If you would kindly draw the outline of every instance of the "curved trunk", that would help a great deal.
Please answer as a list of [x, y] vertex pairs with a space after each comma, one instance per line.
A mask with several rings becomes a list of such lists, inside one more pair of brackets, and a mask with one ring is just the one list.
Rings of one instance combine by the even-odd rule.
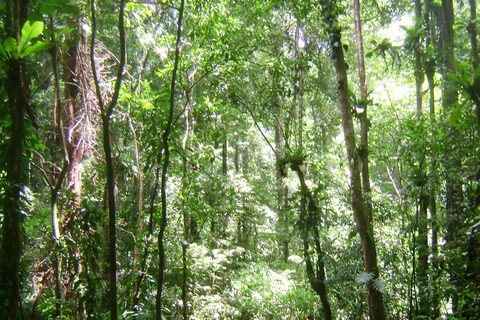
[[[386, 318], [383, 300], [382, 293], [374, 288], [373, 284], [379, 277], [379, 271], [377, 265], [376, 249], [373, 235], [373, 231], [366, 213], [365, 208], [362, 191], [362, 186], [360, 162], [359, 155], [356, 147], [355, 134], [352, 117], [352, 111], [349, 98], [347, 73], [340, 33], [340, 30], [333, 28], [329, 30], [330, 36], [330, 43], [337, 77], [340, 113], [342, 118], [344, 137], [351, 180], [351, 203], [362, 245], [364, 261], [365, 272], [373, 275], [373, 279], [367, 282], [368, 300], [370, 315], [370, 319], [375, 320], [382, 320]], [[321, 1], [323, 9], [324, 19], [327, 25], [334, 26], [337, 24], [337, 17], [331, 3]]]

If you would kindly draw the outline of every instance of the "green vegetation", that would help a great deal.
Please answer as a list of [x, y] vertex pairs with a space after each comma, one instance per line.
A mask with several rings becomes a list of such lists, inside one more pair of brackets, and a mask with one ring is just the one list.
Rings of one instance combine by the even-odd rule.
[[429, 0], [401, 1], [307, 1], [139, 1], [6, 0], [0, 3], [0, 319], [325, 319], [478, 319], [480, 312], [480, 75], [477, 37], [476, 1]]

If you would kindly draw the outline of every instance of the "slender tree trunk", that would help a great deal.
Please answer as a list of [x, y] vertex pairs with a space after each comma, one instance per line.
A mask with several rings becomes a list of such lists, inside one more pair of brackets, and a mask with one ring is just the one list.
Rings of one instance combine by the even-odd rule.
[[[55, 135], [55, 140], [57, 136], [60, 138], [60, 143], [63, 155], [62, 156], [62, 167], [61, 171], [58, 175], [53, 177], [53, 181], [50, 185], [51, 189], [51, 202], [52, 222], [53, 236], [56, 247], [61, 242], [58, 215], [58, 198], [69, 167], [69, 159], [68, 157], [66, 141], [63, 129], [63, 123], [61, 115], [62, 107], [60, 81], [60, 75], [57, 58], [57, 48], [56, 46], [51, 49], [52, 64], [54, 72], [55, 92], [55, 105], [54, 110], [56, 122], [55, 125], [58, 131], [58, 135]], [[55, 286], [56, 306], [55, 317], [62, 318], [62, 302], [63, 290], [61, 278], [61, 270], [62, 252], [60, 252], [61, 245], [60, 245], [55, 249], [53, 262], [55, 281]], [[54, 34], [54, 20], [52, 16], [50, 16], [50, 28], [52, 32], [51, 42], [55, 43]]]
[[[433, 271], [432, 276], [431, 305], [432, 311], [430, 315], [430, 319], [437, 319], [440, 315], [438, 279], [438, 265], [437, 261], [438, 253], [438, 239], [439, 225], [437, 219], [436, 190], [438, 185], [437, 162], [438, 155], [437, 150], [437, 135], [435, 111], [435, 84], [434, 80], [435, 72], [435, 60], [433, 56], [427, 56], [427, 59], [423, 61], [426, 78], [428, 83], [430, 130], [432, 137], [432, 145], [430, 157], [431, 161], [429, 173], [429, 186], [430, 190], [429, 199], [429, 207], [431, 223], [431, 248], [433, 259], [432, 267]], [[425, 44], [425, 48], [432, 46], [436, 46], [434, 18], [434, 12], [430, 0], [425, 0], [425, 7], [424, 18], [427, 34]]]
[[[419, 206], [417, 221], [418, 239], [418, 265], [416, 278], [419, 296], [419, 315], [426, 318], [430, 313], [430, 309], [428, 293], [429, 282], [427, 274], [428, 266], [429, 249], [428, 244], [428, 206], [429, 204], [428, 193], [426, 189], [426, 174], [423, 168], [426, 159], [425, 154], [420, 155], [421, 160], [418, 168], [419, 176], [417, 183], [420, 187]], [[415, 70], [414, 72], [415, 76], [417, 120], [423, 129], [423, 91], [424, 75], [422, 53], [422, 40], [419, 36], [415, 41], [414, 48]], [[415, 20], [419, 22], [422, 18], [422, 5], [420, 0], [415, 0]]]
[[359, 116], [361, 127], [361, 145], [359, 154], [362, 162], [362, 181], [363, 193], [365, 204], [365, 210], [371, 224], [373, 221], [373, 215], [371, 195], [371, 190], [369, 174], [368, 145], [368, 124], [367, 119], [368, 97], [366, 81], [364, 57], [362, 32], [361, 25], [361, 19], [360, 0], [354, 0], [355, 31], [356, 39], [358, 63], [358, 69], [360, 82], [361, 98], [361, 109], [363, 109]]
[[[141, 165], [140, 160], [140, 152], [138, 144], [136, 131], [133, 125], [132, 120], [129, 115], [128, 119], [128, 123], [132, 136], [134, 147], [134, 154], [136, 170], [136, 180], [138, 183], [138, 195], [137, 212], [133, 219], [134, 230], [137, 230], [137, 237], [141, 237], [143, 232], [144, 225], [143, 224], [143, 178]], [[138, 244], [134, 244], [134, 248], [133, 273], [136, 273], [139, 261], [140, 249], [140, 243], [136, 243]]]
[[476, 0], [469, 0], [470, 10], [470, 21], [467, 29], [470, 35], [471, 43], [471, 54], [472, 64], [475, 72], [479, 65], [478, 44], [477, 37], [476, 4]]
[[175, 90], [178, 66], [179, 63], [181, 35], [185, 1], [181, 0], [181, 5], [179, 10], [179, 14], [177, 26], [177, 33], [175, 47], [175, 57], [170, 89], [170, 97], [169, 114], [166, 127], [162, 137], [163, 142], [164, 158], [162, 170], [161, 181], [162, 218], [158, 237], [159, 257], [158, 285], [157, 289], [156, 304], [156, 320], [162, 320], [162, 305], [161, 307], [164, 276], [165, 265], [164, 236], [167, 223], [167, 200], [166, 191], [167, 173], [170, 159], [169, 138], [172, 129], [174, 108], [175, 104]]
[[[461, 160], [458, 140], [461, 135], [458, 129], [454, 126], [450, 126], [447, 131], [446, 142], [447, 147], [446, 156], [443, 163], [446, 167], [446, 208], [447, 222], [446, 247], [453, 249], [459, 245], [459, 230], [463, 222], [463, 194], [461, 180], [459, 179], [461, 167]], [[443, 75], [442, 106], [447, 112], [457, 104], [458, 100], [458, 93], [454, 83], [445, 74], [455, 72], [454, 64], [454, 29], [453, 31], [454, 17], [453, 4], [452, 0], [442, 0], [442, 4], [441, 31], [443, 35], [441, 45], [444, 66]], [[450, 280], [453, 288], [452, 295], [452, 308], [454, 315], [458, 315], [459, 303], [458, 295], [461, 290], [461, 279], [457, 274], [451, 273]], [[462, 262], [458, 261], [451, 262], [456, 266]]]
[[188, 242], [185, 239], [182, 243], [182, 260], [183, 264], [182, 275], [183, 275], [182, 280], [183, 280], [182, 287], [182, 297], [183, 307], [182, 309], [183, 319], [186, 320], [189, 318], [188, 315], [188, 305], [187, 301], [188, 289], [188, 281], [187, 283], [188, 277], [187, 255]]
[[289, 251], [289, 244], [288, 237], [289, 239], [288, 228], [288, 220], [286, 214], [287, 187], [284, 183], [283, 179], [286, 175], [285, 170], [282, 170], [280, 166], [280, 162], [282, 151], [283, 144], [281, 130], [282, 132], [282, 123], [280, 117], [280, 106], [277, 104], [275, 107], [275, 114], [277, 118], [275, 126], [275, 137], [276, 159], [276, 171], [277, 193], [277, 198], [279, 217], [279, 223], [280, 233], [279, 242], [282, 247], [283, 257], [284, 263], [288, 263]]
[[[366, 213], [363, 199], [360, 161], [355, 140], [355, 134], [352, 117], [352, 111], [349, 98], [347, 73], [340, 33], [340, 29], [332, 27], [329, 31], [332, 54], [337, 77], [339, 101], [340, 112], [342, 119], [347, 155], [349, 165], [351, 180], [351, 203], [362, 245], [365, 271], [366, 273], [373, 274], [372, 280], [367, 282], [368, 298], [370, 317], [371, 320], [384, 320], [386, 317], [382, 293], [373, 287], [373, 282], [378, 281], [379, 273], [377, 262], [376, 249], [373, 235], [373, 231]], [[330, 26], [335, 26], [338, 18], [331, 3], [321, 1], [325, 23]]]
[[[20, 312], [22, 319], [20, 296], [20, 256], [22, 249], [21, 222], [21, 193], [24, 185], [25, 171], [24, 150], [25, 114], [30, 107], [28, 102], [30, 98], [28, 83], [26, 78], [27, 72], [25, 63], [23, 59], [8, 59], [7, 64], [7, 90], [10, 121], [10, 137], [6, 157], [6, 181], [3, 210], [1, 254], [2, 260], [0, 266], [0, 282], [3, 286], [0, 290], [0, 313], [7, 319], [16, 320]], [[8, 36], [13, 37], [19, 43], [22, 27], [26, 20], [29, 0], [6, 0], [5, 28]], [[13, 10], [13, 20], [11, 15]]]
[[296, 71], [295, 96], [294, 102], [295, 100], [298, 105], [298, 144], [299, 148], [302, 148], [303, 142], [303, 82], [302, 67], [301, 63], [302, 57], [300, 45], [300, 24], [298, 19], [296, 24], [295, 39], [295, 49], [297, 57]]
[[[470, 34], [471, 52], [471, 57], [474, 74], [479, 66], [479, 58], [478, 49], [477, 32], [476, 9], [476, 0], [469, 0], [470, 10], [470, 21], [467, 30]], [[473, 83], [467, 88], [467, 92], [470, 96], [476, 107], [477, 124], [480, 128], [480, 75], [473, 78]], [[480, 190], [477, 197], [477, 205], [480, 205]], [[477, 180], [480, 180], [480, 168], [479, 172]]]
[[109, 227], [109, 254], [108, 258], [109, 266], [109, 291], [108, 295], [110, 314], [110, 319], [114, 320], [118, 320], [117, 299], [117, 263], [116, 240], [116, 212], [115, 189], [114, 164], [111, 150], [110, 131], [110, 121], [119, 96], [124, 68], [126, 61], [126, 51], [124, 19], [125, 0], [121, 0], [120, 5], [118, 26], [120, 37], [120, 47], [121, 53], [119, 66], [113, 94], [109, 104], [106, 109], [103, 100], [99, 82], [97, 77], [95, 63], [95, 37], [96, 29], [95, 0], [91, 1], [92, 18], [91, 62], [96, 91], [97, 98], [102, 115], [103, 141], [107, 173], [107, 191], [108, 205]]
[[[476, 226], [471, 229], [467, 255], [468, 261], [466, 271], [466, 278], [470, 285], [478, 287], [478, 283], [480, 283], [480, 242], [479, 237], [480, 231], [480, 227]], [[471, 40], [471, 56], [473, 71], [474, 75], [478, 69], [479, 65], [478, 45], [477, 41], [476, 0], [469, 0], [470, 10], [470, 22], [467, 30], [470, 34]], [[476, 106], [477, 126], [477, 132], [480, 133], [480, 76], [478, 76], [473, 79], [472, 87], [469, 93]], [[480, 308], [480, 303], [476, 297], [465, 303], [465, 309], [462, 315], [467, 319], [475, 319]], [[476, 207], [480, 206], [480, 191], [478, 188], [477, 190], [474, 201]], [[476, 176], [477, 184], [480, 180], [480, 165], [479, 165]]]

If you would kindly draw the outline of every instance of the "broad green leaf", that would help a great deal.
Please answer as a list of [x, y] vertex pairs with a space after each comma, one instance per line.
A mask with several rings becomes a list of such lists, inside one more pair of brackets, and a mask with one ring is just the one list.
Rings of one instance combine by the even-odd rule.
[[11, 37], [10, 37], [6, 39], [3, 44], [3, 48], [4, 48], [8, 57], [6, 58], [14, 57], [12, 58], [17, 58], [17, 43], [15, 39]]
[[39, 21], [34, 22], [31, 26], [29, 21], [27, 21], [24, 25], [22, 29], [22, 34], [18, 51], [21, 54], [24, 49], [25, 49], [27, 42], [37, 37], [42, 33], [43, 29], [43, 22]]
[[453, 30], [457, 30], [460, 29], [465, 28], [468, 26], [463, 22], [455, 22], [452, 27], [453, 27]]
[[49, 42], [38, 41], [35, 44], [27, 46], [23, 52], [21, 53], [20, 58], [23, 58], [31, 53], [36, 53], [47, 50], [53, 47], [54, 45], [53, 43]]
[[7, 52], [4, 48], [2, 44], [0, 44], [0, 55], [1, 55], [6, 58], [8, 58], [9, 54]]

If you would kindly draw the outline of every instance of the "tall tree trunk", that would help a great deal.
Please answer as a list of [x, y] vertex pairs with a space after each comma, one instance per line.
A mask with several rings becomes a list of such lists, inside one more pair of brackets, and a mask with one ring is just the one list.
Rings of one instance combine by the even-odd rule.
[[359, 116], [361, 127], [361, 145], [359, 154], [362, 164], [362, 183], [365, 208], [366, 213], [371, 223], [373, 222], [373, 215], [371, 195], [371, 190], [369, 174], [369, 162], [368, 157], [369, 153], [368, 148], [368, 124], [367, 119], [368, 97], [366, 81], [364, 57], [362, 31], [361, 24], [361, 19], [360, 0], [354, 0], [355, 31], [356, 39], [358, 63], [358, 67], [361, 95], [361, 108], [364, 112], [360, 112]]
[[164, 158], [162, 170], [161, 181], [162, 218], [158, 237], [159, 259], [158, 281], [156, 301], [156, 320], [162, 320], [162, 305], [161, 307], [164, 276], [165, 264], [164, 235], [167, 223], [167, 198], [166, 193], [167, 173], [170, 159], [169, 138], [172, 129], [175, 100], [175, 90], [179, 60], [182, 25], [185, 1], [181, 0], [181, 5], [179, 11], [175, 49], [174, 67], [172, 72], [172, 76], [170, 90], [169, 110], [167, 123], [162, 138], [163, 142]]
[[[136, 170], [136, 181], [138, 184], [138, 193], [137, 212], [134, 216], [133, 221], [134, 230], [136, 230], [137, 238], [142, 236], [144, 226], [143, 225], [143, 178], [141, 165], [140, 160], [139, 147], [137, 139], [136, 131], [133, 125], [132, 120], [128, 115], [128, 123], [132, 136], [134, 147], [134, 154]], [[136, 273], [139, 260], [140, 249], [140, 243], [135, 244], [133, 249], [134, 253], [134, 258], [132, 266], [133, 273]]]
[[126, 61], [126, 51], [124, 19], [125, 0], [121, 0], [120, 5], [118, 26], [120, 37], [120, 44], [121, 56], [113, 93], [112, 98], [108, 106], [103, 104], [102, 94], [96, 72], [95, 61], [95, 38], [96, 28], [95, 1], [92, 0], [91, 4], [92, 16], [91, 62], [93, 75], [96, 89], [96, 93], [102, 116], [103, 142], [107, 173], [107, 191], [108, 205], [109, 227], [109, 253], [108, 257], [109, 267], [109, 289], [108, 298], [109, 302], [110, 318], [113, 320], [118, 320], [117, 301], [117, 263], [116, 240], [116, 212], [115, 187], [114, 166], [111, 148], [110, 133], [110, 121], [119, 96], [124, 68]]
[[296, 101], [298, 105], [298, 147], [302, 149], [303, 141], [303, 87], [302, 62], [302, 57], [300, 45], [300, 24], [298, 19], [296, 24], [295, 39], [295, 49], [297, 57], [296, 56], [297, 62], [295, 67], [296, 77], [295, 89], [295, 93], [294, 101]]
[[[58, 215], [58, 197], [69, 167], [69, 160], [63, 127], [63, 123], [61, 115], [62, 111], [61, 91], [60, 82], [60, 75], [57, 57], [58, 50], [56, 46], [51, 49], [52, 64], [54, 73], [55, 91], [55, 105], [54, 110], [56, 123], [55, 124], [58, 135], [55, 136], [55, 141], [58, 136], [62, 152], [62, 167], [61, 171], [58, 175], [53, 177], [53, 181], [50, 185], [51, 193], [51, 204], [52, 222], [53, 236], [56, 248], [54, 254], [53, 262], [55, 281], [55, 288], [56, 304], [55, 317], [62, 318], [62, 299], [63, 291], [61, 277], [61, 253], [59, 249], [63, 246], [56, 246], [61, 242]], [[55, 43], [54, 17], [50, 15], [50, 27], [52, 34], [51, 39], [52, 43]]]
[[[88, 127], [88, 110], [92, 103], [85, 98], [88, 92], [92, 92], [90, 83], [91, 75], [90, 63], [85, 63], [88, 59], [88, 47], [84, 36], [76, 37], [71, 35], [66, 42], [67, 48], [63, 57], [63, 81], [64, 85], [63, 100], [61, 107], [62, 114], [58, 115], [64, 123], [65, 141], [65, 149], [69, 163], [64, 188], [73, 196], [63, 208], [63, 232], [70, 235], [67, 239], [69, 245], [65, 247], [66, 261], [65, 266], [70, 272], [65, 274], [71, 275], [65, 284], [66, 290], [75, 291], [76, 279], [75, 274], [79, 274], [82, 270], [82, 265], [85, 265], [85, 260], [80, 259], [81, 253], [79, 247], [79, 241], [70, 241], [70, 239], [77, 239], [81, 236], [77, 227], [78, 219], [80, 211], [82, 187], [82, 164], [85, 148], [89, 148], [87, 143], [92, 137], [83, 139]], [[81, 19], [75, 13], [69, 21], [78, 32]]]
[[[433, 56], [428, 55], [426, 59], [423, 61], [426, 78], [428, 83], [429, 101], [430, 132], [432, 137], [432, 147], [429, 156], [431, 160], [429, 175], [429, 186], [430, 190], [429, 197], [429, 207], [431, 223], [431, 248], [433, 259], [432, 267], [434, 271], [432, 274], [431, 307], [432, 311], [429, 319], [437, 319], [440, 315], [440, 305], [438, 281], [438, 241], [439, 225], [437, 218], [436, 190], [438, 185], [437, 162], [438, 155], [437, 148], [437, 126], [435, 112], [435, 84], [434, 79], [436, 62]], [[424, 20], [427, 33], [425, 44], [427, 51], [430, 46], [436, 46], [435, 31], [435, 26], [434, 21], [435, 17], [432, 5], [431, 0], [425, 0]]]
[[[447, 222], [446, 247], [453, 249], [459, 245], [460, 237], [459, 230], [463, 222], [463, 194], [460, 176], [461, 164], [459, 145], [458, 140], [461, 134], [455, 125], [449, 127], [446, 135], [447, 143], [446, 158], [443, 160], [446, 167], [446, 208]], [[444, 66], [443, 73], [442, 106], [447, 114], [458, 102], [458, 93], [453, 81], [447, 78], [447, 73], [455, 73], [454, 62], [454, 32], [453, 28], [454, 20], [454, 12], [452, 0], [442, 0], [442, 4], [441, 31], [443, 35], [441, 45]], [[456, 271], [450, 274], [450, 280], [453, 288], [452, 295], [452, 309], [455, 316], [458, 312], [459, 308], [459, 301], [458, 296], [461, 291], [461, 279]], [[455, 259], [451, 262], [453, 268], [459, 267], [460, 259]]]
[[[470, 285], [474, 287], [480, 283], [480, 227], [477, 226], [472, 228], [468, 245], [467, 259], [466, 278]], [[470, 22], [467, 30], [470, 34], [471, 40], [471, 57], [473, 70], [473, 74], [476, 74], [479, 66], [479, 60], [477, 38], [477, 33], [476, 0], [469, 0], [470, 10]], [[478, 76], [473, 79], [472, 87], [469, 93], [476, 106], [477, 126], [477, 131], [480, 135], [480, 76]], [[478, 297], [465, 302], [466, 307], [463, 314], [466, 319], [473, 319], [477, 316], [480, 309], [480, 302], [478, 302]], [[480, 190], [477, 189], [474, 202], [476, 207], [480, 206]], [[476, 178], [477, 184], [480, 180], [480, 163], [477, 171]]]
[[[351, 203], [362, 245], [364, 262], [365, 272], [373, 275], [373, 279], [367, 282], [368, 298], [370, 317], [371, 320], [384, 320], [386, 317], [382, 294], [373, 285], [373, 281], [378, 281], [379, 273], [377, 262], [376, 249], [373, 235], [373, 231], [366, 213], [363, 199], [360, 163], [355, 140], [355, 134], [352, 117], [352, 111], [349, 98], [347, 73], [340, 33], [339, 28], [332, 27], [329, 29], [330, 43], [337, 77], [339, 101], [339, 106], [342, 119], [347, 156], [351, 179]], [[337, 25], [337, 20], [336, 11], [332, 4], [321, 0], [321, 4], [326, 25], [331, 26]]]
[[[0, 282], [3, 286], [0, 290], [0, 314], [4, 315], [6, 319], [16, 320], [21, 309], [20, 304], [20, 256], [22, 249], [21, 222], [21, 194], [23, 190], [25, 174], [24, 148], [25, 114], [30, 107], [28, 102], [30, 98], [28, 83], [26, 78], [27, 72], [24, 60], [11, 58], [7, 62], [7, 90], [10, 121], [10, 139], [7, 147], [6, 162], [6, 181], [3, 210], [1, 254], [2, 260], [0, 266]], [[13, 37], [19, 44], [22, 26], [27, 19], [29, 0], [6, 0], [5, 28], [8, 36]], [[13, 20], [11, 15], [13, 10]]]
[[[418, 166], [419, 176], [416, 184], [420, 186], [419, 205], [419, 209], [417, 213], [417, 222], [416, 226], [418, 231], [418, 266], [416, 275], [419, 298], [419, 315], [426, 318], [430, 313], [428, 290], [429, 283], [427, 274], [428, 266], [429, 249], [428, 244], [428, 207], [429, 203], [428, 194], [426, 187], [426, 174], [423, 169], [426, 158], [426, 154], [418, 154], [421, 159]], [[415, 76], [417, 120], [423, 130], [423, 92], [424, 74], [422, 54], [422, 40], [419, 35], [414, 44], [414, 56], [415, 62], [414, 66], [415, 70], [414, 72]], [[423, 19], [422, 14], [422, 5], [420, 0], [415, 0], [415, 18], [417, 23]]]
[[288, 263], [289, 251], [289, 243], [288, 222], [286, 210], [286, 206], [288, 189], [283, 180], [287, 172], [280, 167], [280, 161], [282, 153], [283, 144], [282, 133], [282, 123], [280, 117], [280, 107], [277, 103], [275, 107], [275, 114], [277, 119], [275, 124], [275, 128], [276, 172], [277, 198], [279, 218], [279, 225], [280, 233], [279, 242], [282, 247], [283, 259], [284, 263]]
[[[479, 66], [479, 57], [478, 50], [477, 31], [476, 8], [476, 0], [469, 0], [470, 10], [470, 21], [467, 30], [470, 34], [471, 52], [471, 57], [473, 69], [473, 75], [475, 72]], [[470, 96], [476, 107], [477, 124], [480, 128], [480, 75], [473, 78], [473, 83], [467, 88], [467, 92]], [[477, 205], [480, 205], [480, 190], [477, 197]], [[477, 179], [480, 180], [480, 168], [479, 173]]]

